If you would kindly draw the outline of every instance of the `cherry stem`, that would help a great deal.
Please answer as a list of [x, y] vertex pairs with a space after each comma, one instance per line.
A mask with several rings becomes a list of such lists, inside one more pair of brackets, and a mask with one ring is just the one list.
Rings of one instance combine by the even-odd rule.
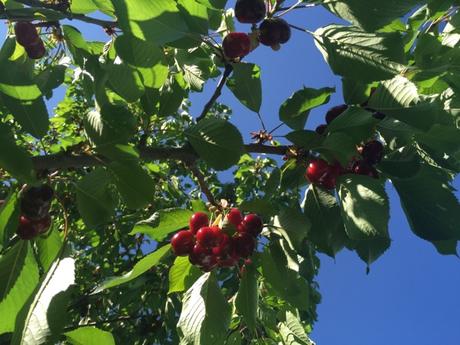
[[314, 35], [315, 34], [311, 31], [307, 29], [302, 28], [298, 26], [292, 24], [288, 24], [290, 27], [299, 31], [300, 31]]
[[209, 101], [206, 103], [200, 115], [196, 120], [198, 122], [204, 119], [207, 114], [215, 103], [221, 94], [223, 88], [226, 83], [227, 80], [233, 71], [233, 67], [231, 64], [227, 64], [226, 63], [224, 72], [221, 78], [218, 83], [217, 87]]

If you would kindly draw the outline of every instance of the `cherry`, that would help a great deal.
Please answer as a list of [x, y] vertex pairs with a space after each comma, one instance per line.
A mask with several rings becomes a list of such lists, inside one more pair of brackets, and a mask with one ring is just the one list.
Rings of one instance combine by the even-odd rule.
[[171, 241], [171, 245], [174, 252], [177, 256], [185, 256], [190, 254], [194, 248], [195, 238], [194, 239], [194, 235], [191, 231], [185, 230], [183, 230], [178, 232], [172, 237]]
[[240, 211], [236, 208], [232, 208], [228, 214], [227, 215], [227, 219], [229, 222], [230, 223], [237, 227], [243, 220], [243, 217]]
[[34, 224], [36, 227], [38, 232], [41, 234], [45, 233], [50, 228], [51, 224], [51, 219], [50, 215], [48, 215], [43, 218], [34, 222]]
[[261, 232], [263, 227], [263, 223], [261, 218], [255, 214], [249, 214], [247, 215], [246, 215], [242, 223], [242, 227], [238, 227], [238, 232], [243, 233], [248, 233], [255, 237], [259, 235]]
[[329, 124], [335, 119], [343, 113], [348, 109], [348, 105], [344, 104], [342, 105], [336, 106], [332, 108], [327, 112], [325, 117], [327, 124]]
[[250, 38], [246, 33], [238, 32], [230, 32], [224, 39], [222, 44], [225, 55], [230, 59], [234, 59], [243, 57], [249, 53], [251, 48], [251, 42]]
[[20, 216], [19, 223], [18, 227], [16, 231], [17, 235], [23, 240], [30, 240], [34, 238], [39, 235], [39, 232], [37, 228], [32, 220], [24, 216]]
[[266, 19], [260, 24], [259, 31], [259, 42], [267, 46], [276, 46], [280, 44], [286, 43], [290, 38], [291, 34], [291, 30], [288, 23], [284, 19], [278, 18], [269, 18], [271, 19]]
[[251, 234], [247, 233], [240, 233], [233, 238], [234, 250], [234, 255], [236, 255], [240, 257], [245, 258], [249, 257], [253, 252], [255, 248], [256, 243], [255, 239]]
[[219, 227], [214, 226], [212, 227], [202, 227], [196, 234], [196, 239], [198, 243], [202, 246], [206, 248], [211, 248], [219, 245], [221, 241], [223, 232], [222, 234]]
[[377, 140], [374, 140], [367, 142], [362, 149], [361, 155], [362, 154], [364, 160], [371, 165], [372, 165], [376, 164], [380, 162], [383, 156], [383, 152], [384, 148], [383, 144], [379, 141]]
[[327, 129], [327, 125], [326, 124], [322, 124], [318, 126], [315, 130], [315, 132], [321, 135], [325, 134]]
[[41, 41], [35, 26], [31, 23], [22, 21], [15, 24], [14, 29], [16, 37], [16, 41], [21, 45], [25, 47], [28, 47]]
[[266, 9], [265, 5], [264, 0], [237, 0], [235, 7], [235, 16], [239, 22], [244, 23], [252, 23], [250, 24], [256, 23], [260, 21], [265, 17], [266, 13]]
[[376, 169], [370, 165], [365, 161], [361, 160], [357, 161], [355, 161], [352, 166], [351, 171], [355, 174], [359, 175], [363, 175], [375, 178], [378, 178], [378, 173]]
[[330, 165], [325, 161], [321, 159], [315, 159], [311, 160], [307, 168], [306, 175], [307, 178], [311, 183], [320, 185], [327, 189], [331, 189], [335, 188], [336, 183], [336, 179], [340, 172], [340, 171], [336, 165]]
[[227, 257], [220, 259], [218, 259], [218, 265], [221, 267], [231, 267], [235, 266], [238, 262], [239, 257], [228, 256]]
[[220, 243], [216, 246], [212, 248], [212, 254], [218, 257], [223, 257], [230, 253], [233, 245], [232, 239], [228, 234], [224, 233], [222, 233]]
[[199, 229], [201, 228], [209, 225], [209, 220], [207, 214], [206, 214], [202, 212], [195, 212], [190, 219], [189, 224], [190, 231], [194, 234], [196, 234]]

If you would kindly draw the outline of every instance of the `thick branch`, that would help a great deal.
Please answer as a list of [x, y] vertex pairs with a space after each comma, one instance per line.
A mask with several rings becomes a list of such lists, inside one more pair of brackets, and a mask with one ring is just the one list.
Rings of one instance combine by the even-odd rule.
[[[15, 1], [31, 7], [38, 7], [50, 9], [60, 13], [64, 16], [69, 20], [79, 20], [88, 23], [98, 25], [105, 28], [110, 28], [117, 27], [118, 23], [117, 22], [104, 20], [90, 17], [80, 14], [74, 14], [67, 11], [63, 11], [58, 8], [59, 5], [45, 3], [41, 1], [37, 0], [17, 0]], [[12, 17], [7, 17], [10, 19]]]
[[[60, 154], [54, 154], [52, 155], [36, 156], [32, 158], [33, 163], [35, 170], [54, 170], [89, 167], [102, 165], [108, 161], [104, 157], [96, 155], [82, 155]], [[141, 159], [146, 161], [165, 160], [176, 160], [189, 163], [195, 161], [198, 157], [191, 148], [141, 148], [139, 150]], [[244, 146], [247, 153], [263, 153], [277, 155], [284, 155], [289, 147], [285, 146], [271, 146], [255, 144], [249, 144]]]
[[226, 82], [233, 70], [233, 66], [230, 64], [226, 64], [224, 72], [216, 88], [216, 89], [211, 98], [206, 104], [203, 109], [200, 115], [200, 116], [195, 120], [200, 121], [205, 118], [205, 117], [217, 100], [221, 94]]

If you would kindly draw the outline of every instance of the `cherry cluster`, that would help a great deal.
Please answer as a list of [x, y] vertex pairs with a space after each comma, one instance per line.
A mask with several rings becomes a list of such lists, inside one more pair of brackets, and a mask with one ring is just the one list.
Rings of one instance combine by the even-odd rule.
[[[262, 21], [258, 28], [256, 37], [257, 41], [264, 45], [271, 47], [278, 50], [280, 45], [285, 43], [291, 38], [291, 30], [289, 25], [285, 20], [278, 17], [267, 18], [267, 10], [264, 0], [237, 0], [235, 7], [235, 16], [239, 22], [254, 25]], [[223, 46], [224, 54], [230, 59], [235, 59], [244, 57], [250, 52], [252, 47], [250, 35], [242, 32], [231, 32], [223, 39]]]
[[225, 217], [222, 227], [210, 224], [208, 216], [202, 212], [194, 213], [190, 219], [188, 230], [181, 230], [174, 235], [171, 240], [172, 249], [177, 256], [188, 256], [191, 263], [197, 266], [204, 271], [210, 271], [217, 267], [231, 267], [236, 265], [240, 259], [246, 259], [250, 257], [256, 248], [256, 238], [261, 233], [263, 226], [261, 218], [255, 214], [249, 214], [244, 217], [240, 211], [236, 208], [232, 208]]
[[35, 25], [29, 22], [24, 21], [20, 21], [15, 24], [14, 29], [16, 37], [17, 42], [24, 47], [29, 58], [34, 59], [39, 59], [43, 57], [46, 53], [46, 49], [44, 44], [37, 31]]
[[21, 214], [19, 220], [19, 224], [16, 232], [19, 237], [24, 240], [30, 240], [48, 231], [51, 224], [51, 219], [49, 212], [54, 193], [53, 189], [47, 185], [43, 185], [39, 187], [30, 187], [22, 192], [20, 202]]

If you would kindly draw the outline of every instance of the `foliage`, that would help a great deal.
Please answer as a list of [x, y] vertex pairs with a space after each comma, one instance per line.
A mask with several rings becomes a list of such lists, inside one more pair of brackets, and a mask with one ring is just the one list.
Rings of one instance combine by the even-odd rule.
[[[308, 335], [316, 319], [316, 307], [321, 298], [315, 278], [321, 265], [316, 253], [334, 256], [344, 248], [355, 251], [368, 266], [390, 247], [388, 224], [390, 207], [384, 185], [394, 184], [413, 232], [423, 240], [430, 241], [441, 254], [456, 254], [460, 220], [459, 204], [451, 184], [460, 168], [460, 73], [460, 17], [457, 0], [380, 1], [330, 0], [297, 2], [267, 0], [269, 15], [281, 15], [289, 22], [289, 11], [321, 6], [347, 23], [327, 26], [312, 32], [293, 26], [297, 33], [313, 40], [333, 72], [343, 79], [343, 96], [349, 108], [320, 134], [305, 128], [310, 110], [328, 103], [335, 89], [303, 87], [279, 106], [279, 118], [291, 131], [277, 143], [266, 129], [254, 134], [255, 143], [244, 143], [238, 123], [230, 123], [231, 109], [216, 101], [226, 86], [248, 110], [259, 114], [263, 98], [260, 66], [224, 56], [220, 41], [234, 26], [233, 1], [220, 0], [56, 0], [5, 0], [0, 8], [0, 18], [9, 21], [9, 32], [0, 51], [0, 197], [7, 200], [0, 204], [0, 344], [41, 344], [50, 343], [91, 344], [313, 344]], [[231, 205], [262, 216], [265, 228], [251, 261], [205, 273], [170, 251], [169, 240], [175, 231], [186, 228], [192, 212], [205, 211], [216, 217]], [[344, 166], [357, 157], [357, 148], [373, 138], [385, 143], [383, 160], [373, 167], [377, 175], [340, 174], [332, 191], [305, 180], [305, 169], [314, 157]], [[16, 235], [24, 185], [35, 185], [49, 183], [56, 193], [50, 212], [54, 223], [48, 232], [28, 242]], [[35, 22], [47, 49], [45, 57], [33, 60], [28, 49], [17, 43], [13, 28], [15, 21]], [[189, 96], [220, 77], [214, 93], [198, 118], [191, 116]], [[109, 34], [104, 42], [90, 40], [82, 29], [92, 24]], [[62, 89], [66, 94], [50, 115], [45, 102]], [[218, 172], [231, 169], [234, 179], [222, 181]], [[257, 27], [249, 34], [256, 50]]]

